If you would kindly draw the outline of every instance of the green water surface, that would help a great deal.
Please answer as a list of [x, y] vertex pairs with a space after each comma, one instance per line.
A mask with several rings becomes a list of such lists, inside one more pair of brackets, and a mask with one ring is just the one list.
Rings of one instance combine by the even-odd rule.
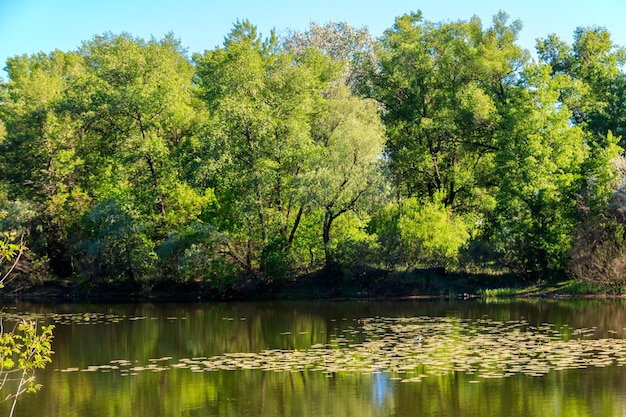
[[[41, 304], [21, 303], [5, 306], [4, 322], [11, 321], [15, 314], [27, 314], [42, 323], [54, 324], [53, 363], [36, 375], [43, 387], [38, 393], [25, 395], [18, 401], [15, 416], [118, 416], [341, 416], [626, 416], [626, 303], [622, 300], [525, 300], [505, 302], [440, 300], [436, 301], [277, 302], [163, 304]], [[0, 415], [8, 415], [10, 402], [0, 403]]]

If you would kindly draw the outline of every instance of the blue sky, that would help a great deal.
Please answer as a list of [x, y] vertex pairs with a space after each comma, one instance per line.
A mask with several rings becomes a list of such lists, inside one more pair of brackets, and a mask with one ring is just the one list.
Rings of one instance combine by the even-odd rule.
[[190, 52], [200, 52], [222, 44], [223, 39], [237, 19], [249, 19], [266, 36], [273, 27], [280, 33], [288, 29], [306, 30], [310, 22], [345, 21], [356, 27], [368, 26], [373, 36], [378, 36], [393, 25], [394, 18], [410, 11], [422, 10], [426, 20], [435, 22], [465, 20], [476, 14], [488, 27], [493, 15], [502, 9], [514, 19], [520, 19], [524, 25], [518, 44], [532, 50], [536, 38], [555, 33], [570, 44], [574, 29], [579, 26], [604, 26], [609, 30], [616, 44], [626, 46], [626, 1], [622, 0], [519, 0], [515, 1], [503, 0], [317, 0], [300, 1], [290, 0], [87, 0], [0, 0], [0, 68], [4, 67], [7, 57], [57, 49], [68, 51], [78, 49], [83, 41], [108, 31], [115, 33], [127, 32], [137, 37], [159, 39], [171, 31]]

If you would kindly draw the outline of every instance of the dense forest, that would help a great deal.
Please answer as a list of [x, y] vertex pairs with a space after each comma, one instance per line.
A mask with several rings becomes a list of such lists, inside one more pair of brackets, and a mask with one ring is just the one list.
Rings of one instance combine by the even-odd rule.
[[537, 41], [535, 57], [516, 43], [523, 25], [500, 12], [487, 27], [476, 16], [466, 21], [433, 23], [417, 12], [402, 16], [377, 40], [364, 28], [354, 28], [344, 23], [311, 24], [307, 31], [263, 37], [250, 21], [238, 21], [219, 47], [190, 55], [173, 35], [144, 41], [127, 34], [105, 34], [84, 42], [78, 50], [15, 56], [6, 61], [7, 79], [0, 83], [0, 231], [4, 230], [2, 245], [25, 243], [25, 249], [13, 273], [24, 286], [63, 281], [77, 284], [86, 292], [114, 285], [146, 291], [163, 284], [201, 283], [217, 294], [313, 276], [339, 281], [376, 271], [403, 271], [428, 268], [462, 274], [513, 274], [528, 281], [566, 275], [617, 289], [626, 281], [626, 161], [623, 155], [626, 126], [626, 49], [613, 43], [606, 29], [599, 27], [578, 28], [571, 46], [552, 34]]

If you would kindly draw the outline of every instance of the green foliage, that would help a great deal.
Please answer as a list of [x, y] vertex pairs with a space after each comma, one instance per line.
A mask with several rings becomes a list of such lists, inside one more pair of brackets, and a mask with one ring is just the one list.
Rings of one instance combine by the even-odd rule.
[[192, 61], [173, 35], [147, 41], [127, 34], [95, 36], [75, 52], [56, 51], [8, 59], [8, 81], [0, 84], [0, 196], [5, 251], [15, 250], [17, 236], [29, 236], [29, 251], [18, 267], [41, 282], [49, 276], [76, 277], [83, 284], [128, 283], [136, 288], [167, 279], [181, 283], [203, 282], [221, 293], [250, 284], [343, 265], [360, 271], [369, 266], [495, 267], [494, 258], [514, 273], [535, 275], [564, 270], [569, 258], [587, 265], [596, 253], [609, 263], [621, 259], [620, 180], [621, 142], [626, 127], [626, 80], [622, 71], [626, 54], [602, 28], [578, 28], [571, 46], [552, 35], [537, 43], [539, 63], [530, 63], [529, 54], [516, 44], [522, 24], [499, 12], [487, 27], [476, 17], [466, 21], [432, 23], [418, 12], [400, 16], [377, 42], [363, 29], [354, 29], [344, 23], [312, 24], [307, 32], [293, 33], [279, 41], [273, 32], [265, 39], [247, 19], [236, 23], [221, 46], [193, 56]]
[[408, 199], [403, 202], [401, 211], [402, 213], [399, 221], [400, 237], [404, 247], [407, 258], [418, 265], [455, 266], [460, 249], [466, 244], [470, 236], [468, 231], [462, 219], [455, 215], [440, 202], [427, 202], [421, 205], [414, 199]]
[[337, 219], [349, 212], [367, 211], [385, 199], [384, 188], [385, 181], [382, 175], [382, 163], [380, 158], [383, 151], [384, 136], [376, 105], [371, 101], [350, 96], [344, 89], [340, 88], [328, 100], [327, 114], [322, 115], [316, 125], [316, 154], [309, 161], [309, 165], [303, 181], [309, 199], [313, 205], [322, 208], [324, 212], [322, 235], [327, 267], [333, 262], [331, 235], [333, 224]]
[[578, 208], [584, 218], [590, 218], [596, 216], [605, 211], [614, 192], [619, 187], [625, 173], [619, 165], [623, 164], [622, 149], [618, 144], [621, 138], [614, 136], [610, 130], [605, 140], [607, 146], [603, 146], [596, 142], [592, 142], [589, 157], [583, 166], [584, 171], [586, 174], [586, 182], [583, 186], [578, 203]]
[[461, 217], [453, 214], [452, 210], [439, 201], [429, 201], [421, 203], [415, 198], [404, 199], [400, 204], [390, 203], [375, 219], [372, 224], [379, 237], [380, 246], [385, 248], [385, 258], [387, 264], [399, 264], [409, 267], [422, 266], [433, 267], [457, 267], [459, 252], [468, 242], [470, 237], [470, 231]]
[[541, 61], [549, 65], [554, 73], [565, 74], [580, 82], [584, 87], [582, 92], [572, 97], [568, 94], [564, 94], [564, 99], [572, 111], [573, 120], [591, 134], [591, 139], [602, 143], [609, 131], [624, 138], [626, 117], [623, 104], [623, 98], [626, 91], [626, 81], [622, 71], [626, 62], [626, 49], [613, 43], [610, 34], [605, 28], [595, 26], [593, 27], [578, 27], [574, 33], [574, 42], [570, 47], [554, 35], [539, 41], [537, 49]]
[[385, 107], [384, 119], [388, 138], [386, 147], [391, 173], [401, 195], [420, 198], [441, 195], [445, 204], [467, 211], [478, 209], [471, 194], [476, 190], [489, 188], [495, 182], [491, 156], [496, 148], [493, 138], [500, 125], [499, 106], [505, 102], [507, 89], [515, 79], [516, 70], [527, 60], [527, 54], [514, 43], [521, 27], [519, 22], [507, 23], [507, 15], [501, 14], [495, 17], [492, 28], [484, 29], [479, 19], [474, 18], [470, 21], [435, 23], [425, 21], [420, 12], [397, 17], [394, 27], [386, 31], [379, 44], [380, 70], [375, 79], [375, 96]]
[[15, 233], [3, 232], [0, 236], [0, 288], [4, 287], [11, 273], [17, 264], [24, 250], [23, 235], [20, 237], [18, 243], [18, 237]]
[[571, 237], [577, 225], [576, 194], [582, 181], [582, 165], [588, 155], [582, 128], [570, 124], [570, 110], [558, 101], [561, 86], [569, 81], [568, 77], [559, 75], [551, 77], [549, 66], [528, 66], [524, 71], [522, 84], [511, 92], [511, 106], [506, 118], [510, 130], [500, 138], [497, 160], [497, 171], [500, 182], [496, 210], [496, 229], [493, 236], [494, 242], [503, 257], [503, 262], [515, 271], [524, 274], [534, 274], [563, 268], [568, 251], [571, 246]]
[[[3, 394], [2, 400], [14, 399], [10, 415], [12, 416], [17, 398], [24, 393], [35, 392], [42, 387], [35, 382], [35, 370], [44, 368], [51, 361], [53, 332], [54, 326], [43, 326], [39, 332], [36, 322], [26, 320], [20, 320], [12, 331], [7, 331], [2, 327], [0, 333], [0, 376], [3, 380], [0, 384], [0, 391], [11, 389], [11, 393]], [[17, 385], [13, 392], [12, 384]]]
[[[201, 87], [200, 93], [219, 126], [217, 137], [224, 145], [214, 159], [220, 167], [214, 178], [217, 199], [221, 206], [218, 222], [226, 226], [233, 239], [243, 241], [250, 239], [250, 244], [238, 245], [255, 252], [253, 256], [258, 257], [265, 246], [274, 236], [279, 236], [289, 243], [293, 241], [307, 203], [306, 197], [296, 186], [305, 168], [305, 162], [312, 154], [311, 122], [322, 103], [321, 93], [327, 84], [329, 62], [317, 54], [303, 56], [296, 62], [293, 56], [276, 48], [271, 38], [262, 42], [254, 28], [245, 22], [237, 25], [225, 43], [224, 48], [206, 52], [203, 56], [194, 55], [198, 70], [198, 82]], [[241, 253], [243, 259], [249, 255]]]
[[580, 280], [606, 288], [618, 288], [623, 285], [623, 243], [622, 218], [619, 207], [621, 183], [624, 177], [623, 164], [623, 144], [622, 139], [626, 118], [623, 103], [626, 87], [623, 71], [626, 55], [623, 47], [614, 45], [607, 30], [599, 27], [578, 28], [574, 34], [574, 41], [571, 47], [553, 35], [539, 42], [538, 49], [540, 59], [551, 67], [554, 78], [568, 76], [577, 83], [577, 88], [566, 88], [561, 90], [561, 100], [572, 111], [571, 120], [586, 133], [586, 140], [589, 145], [589, 156], [582, 166], [584, 181], [577, 197], [577, 209], [581, 219], [575, 231], [567, 265], [568, 272]]
[[574, 296], [581, 296], [598, 293], [607, 289], [601, 286], [586, 279], [580, 280], [573, 279], [568, 281], [563, 285], [559, 289], [559, 293]]
[[7, 134], [6, 127], [3, 121], [1, 119], [0, 122], [0, 143], [4, 140]]
[[513, 288], [504, 287], [506, 288], [498, 288], [479, 290], [478, 294], [483, 296], [487, 298], [493, 298], [497, 297], [502, 298], [506, 298], [515, 297], [518, 293], [518, 289]]
[[322, 224], [324, 214], [321, 208], [317, 208], [309, 207], [305, 215], [301, 220], [297, 233], [289, 247], [289, 257], [293, 260], [294, 264], [304, 271], [316, 270], [324, 265], [325, 259], [325, 249], [320, 234], [320, 224]]
[[[15, 277], [14, 275], [10, 277], [20, 262], [24, 253], [27, 249], [23, 240], [29, 234], [28, 223], [34, 214], [29, 204], [18, 201], [14, 201], [6, 205], [5, 209], [0, 211], [0, 230], [4, 230], [0, 235], [0, 288], [3, 288], [7, 282]], [[22, 266], [22, 270], [27, 269]]]
[[333, 239], [334, 243], [332, 248], [333, 258], [342, 268], [343, 276], [356, 278], [365, 273], [372, 267], [379, 263], [377, 253], [379, 246], [375, 235], [368, 233], [369, 216], [365, 217], [354, 212], [350, 212], [338, 219], [334, 226]]
[[272, 281], [288, 278], [289, 274], [292, 272], [290, 259], [289, 246], [286, 241], [281, 237], [277, 237], [264, 246], [261, 252], [259, 262], [260, 269], [265, 279]]
[[[167, 229], [195, 220], [214, 199], [211, 189], [190, 187], [179, 174], [185, 172], [179, 146], [187, 148], [202, 125], [205, 114], [198, 106], [192, 93], [193, 68], [185, 56], [179, 42], [169, 35], [160, 41], [135, 39], [125, 34], [117, 36], [106, 34], [84, 43], [79, 53], [55, 53], [10, 59], [8, 67], [11, 80], [6, 87], [11, 98], [0, 110], [8, 134], [3, 143], [3, 179], [11, 185], [9, 198], [28, 200], [39, 214], [33, 220], [31, 228], [40, 230], [41, 240], [33, 240], [32, 247], [39, 257], [47, 257], [54, 273], [58, 275], [82, 274], [86, 280], [101, 275], [102, 267], [88, 263], [99, 258], [82, 256], [85, 246], [92, 246], [86, 253], [103, 255], [110, 260], [121, 240], [132, 235], [128, 259], [141, 262], [133, 268], [144, 272], [149, 270], [149, 248], [166, 234]], [[124, 233], [98, 226], [95, 231], [84, 228], [83, 217], [94, 216], [111, 201], [122, 201], [133, 210], [134, 222], [143, 226], [127, 226]], [[113, 267], [103, 269], [117, 276], [120, 260], [115, 260]], [[86, 238], [87, 245], [75, 243]], [[117, 220], [116, 226], [130, 222]], [[141, 233], [134, 237], [134, 231], [140, 229]], [[101, 236], [90, 236], [91, 231]]]
[[92, 178], [98, 181], [94, 190], [99, 199], [106, 200], [110, 189], [128, 190], [135, 206], [144, 216], [158, 218], [166, 223], [177, 216], [177, 211], [172, 208], [183, 185], [178, 177], [177, 145], [194, 135], [196, 118], [192, 104], [191, 80], [194, 70], [184, 56], [178, 41], [169, 36], [158, 42], [154, 40], [147, 42], [124, 35], [116, 36], [104, 35], [84, 44], [81, 53], [87, 63], [87, 75], [72, 83], [63, 106], [71, 109], [73, 117], [79, 120], [86, 132], [86, 160], [96, 163], [90, 165]]
[[110, 200], [94, 207], [89, 216], [86, 227], [91, 231], [90, 238], [79, 243], [81, 272], [94, 279], [115, 281], [120, 280], [134, 284], [151, 276], [153, 272], [157, 256], [154, 252], [154, 244], [148, 236], [147, 224], [141, 221], [139, 214], [132, 205], [122, 203], [118, 201]]
[[287, 271], [289, 260], [289, 248], [297, 239], [299, 228], [309, 213], [317, 213], [317, 208], [324, 208], [323, 228], [318, 232], [324, 243], [326, 261], [331, 262], [331, 230], [333, 221], [348, 211], [355, 210], [368, 193], [375, 189], [379, 171], [378, 162], [384, 138], [375, 103], [354, 97], [336, 81], [340, 80], [339, 66], [318, 51], [309, 48], [295, 55], [272, 46], [273, 39], [262, 41], [245, 22], [238, 24], [221, 49], [195, 56], [202, 89], [200, 93], [222, 125], [226, 152], [220, 157], [225, 162], [219, 175], [220, 188], [217, 197], [219, 201], [227, 204], [231, 236], [237, 240], [248, 236], [248, 244], [240, 245], [249, 253], [238, 256], [259, 258], [262, 270], [277, 268]]
[[199, 222], [195, 222], [177, 232], [170, 234], [167, 238], [156, 250], [159, 262], [159, 267], [162, 271], [161, 275], [163, 279], [172, 280], [182, 283], [202, 282], [207, 283], [219, 293], [223, 293], [233, 288], [242, 274], [239, 266], [228, 257], [228, 236], [224, 233], [217, 230], [214, 226]]
[[319, 50], [334, 61], [342, 64], [342, 77], [353, 92], [367, 95], [371, 94], [371, 76], [370, 67], [376, 64], [377, 60], [374, 40], [366, 27], [360, 28], [353, 28], [345, 22], [329, 22], [322, 25], [312, 22], [308, 30], [304, 32], [292, 32], [284, 40], [285, 49], [294, 53], [305, 55], [307, 49], [313, 48]]
[[[51, 361], [52, 351], [51, 347], [53, 326], [42, 326], [41, 332], [38, 331], [37, 322], [25, 319], [20, 319], [12, 330], [6, 331], [3, 324], [0, 320], [0, 392], [10, 390], [9, 394], [2, 394], [1, 402], [13, 398], [14, 400], [10, 415], [12, 415], [18, 397], [25, 392], [35, 392], [42, 387], [35, 383], [35, 370], [43, 368]], [[4, 264], [8, 262], [10, 266], [5, 270], [1, 271], [0, 289], [11, 279], [10, 275], [21, 256], [25, 247], [22, 234], [18, 241], [16, 233], [3, 232], [0, 236], [0, 267], [4, 268]], [[7, 212], [0, 212], [1, 217], [5, 217]], [[15, 384], [15, 388], [11, 384]]]

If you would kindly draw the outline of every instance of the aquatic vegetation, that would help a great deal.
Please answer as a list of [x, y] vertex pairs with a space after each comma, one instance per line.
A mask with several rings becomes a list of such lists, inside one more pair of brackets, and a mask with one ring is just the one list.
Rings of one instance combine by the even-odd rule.
[[518, 290], [514, 288], [504, 287], [506, 288], [498, 288], [479, 290], [478, 294], [487, 297], [513, 297], [518, 295]]
[[229, 370], [259, 370], [277, 372], [295, 372], [306, 371], [321, 372], [331, 376], [337, 373], [388, 373], [404, 382], [418, 382], [427, 377], [459, 372], [475, 376], [471, 382], [489, 378], [501, 378], [519, 375], [538, 377], [553, 371], [590, 367], [621, 366], [626, 363], [626, 340], [618, 338], [596, 338], [596, 328], [573, 328], [546, 323], [534, 327], [524, 320], [508, 321], [495, 321], [485, 317], [477, 320], [463, 319], [452, 317], [421, 317], [395, 318], [375, 317], [359, 320], [357, 326], [349, 326], [330, 338], [329, 343], [316, 343], [304, 350], [269, 349], [258, 352], [235, 352], [212, 356], [176, 359], [169, 356], [151, 359], [142, 364], [124, 359], [116, 359], [107, 364], [90, 366], [85, 369], [71, 368], [59, 370], [63, 372], [108, 372], [115, 371], [124, 376], [134, 375], [143, 371], [160, 372], [172, 369], [188, 369], [194, 372]]

